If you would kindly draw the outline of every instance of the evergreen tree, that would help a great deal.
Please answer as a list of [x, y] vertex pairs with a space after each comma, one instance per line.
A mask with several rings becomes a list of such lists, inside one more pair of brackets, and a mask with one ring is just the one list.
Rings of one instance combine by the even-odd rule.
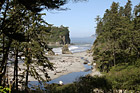
[[102, 19], [98, 16], [97, 15], [96, 22], [97, 22], [96, 33], [98, 35], [102, 33], [104, 31], [102, 30], [103, 24]]
[[[124, 7], [119, 5], [118, 3], [113, 2], [110, 8], [105, 11], [103, 18], [100, 18], [102, 23], [102, 27], [97, 21], [97, 26], [96, 33], [98, 33], [98, 36], [93, 45], [94, 46], [93, 51], [93, 57], [94, 59], [98, 64], [101, 71], [107, 72], [105, 75], [107, 78], [112, 84], [113, 89], [117, 89], [128, 90], [133, 90], [134, 92], [139, 91], [140, 86], [138, 81], [140, 81], [139, 77], [140, 55], [140, 8], [140, 4], [136, 5], [134, 9], [134, 17], [132, 14], [132, 9], [131, 7], [132, 5], [130, 0], [128, 0], [128, 1]], [[99, 33], [99, 29], [102, 29], [101, 33], [100, 31]]]
[[[138, 49], [135, 47], [139, 45], [135, 44], [133, 44], [137, 42], [137, 40], [136, 39], [134, 43], [134, 39], [138, 38], [139, 33], [135, 36], [134, 36], [137, 32], [134, 31], [134, 27], [136, 27], [136, 23], [133, 23], [132, 19], [131, 18], [131, 1], [128, 1], [124, 8], [123, 7], [119, 7], [119, 4], [114, 2], [112, 4], [110, 8], [111, 9], [107, 9], [102, 19], [101, 18], [99, 19], [103, 21], [97, 22], [97, 26], [96, 33], [98, 33], [98, 35], [97, 39], [94, 44], [96, 49], [97, 47], [99, 51], [99, 53], [98, 53], [100, 57], [97, 57], [101, 62], [109, 64], [109, 66], [112, 66], [112, 64], [117, 64], [125, 62], [126, 63], [133, 63], [132, 60], [135, 61], [136, 57], [136, 54], [139, 54], [133, 51], [138, 51]], [[95, 44], [98, 42], [102, 43], [102, 47], [101, 45], [99, 50], [99, 45], [101, 44]], [[134, 22], [136, 22], [136, 18], [134, 18]], [[138, 8], [136, 9], [135, 7], [135, 11], [139, 9]], [[101, 32], [99, 32], [99, 29], [101, 29]], [[97, 54], [96, 50], [95, 52], [94, 50], [95, 54]], [[95, 58], [96, 60], [96, 57]]]
[[[43, 80], [39, 75], [35, 68], [30, 66], [30, 63], [33, 63], [33, 58], [38, 59], [35, 61], [37, 64], [38, 65], [43, 66], [41, 70], [45, 75], [47, 80], [48, 76], [47, 73], [45, 69], [47, 67], [50, 69], [54, 69], [51, 67], [53, 67], [51, 63], [48, 61], [47, 57], [44, 56], [45, 52], [44, 50], [48, 48], [47, 46], [46, 39], [47, 33], [48, 33], [50, 29], [48, 29], [49, 24], [46, 22], [41, 18], [43, 14], [37, 14], [25, 9], [25, 8], [26, 7], [17, 5], [13, 6], [12, 2], [10, 2], [10, 5], [11, 9], [5, 10], [7, 12], [6, 15], [4, 13], [3, 17], [6, 16], [5, 18], [5, 22], [3, 24], [2, 30], [3, 32], [1, 36], [1, 45], [2, 55], [1, 55], [2, 57], [0, 65], [1, 65], [0, 72], [0, 85], [5, 84], [5, 75], [8, 62], [8, 56], [10, 56], [12, 55], [8, 53], [12, 51], [15, 59], [14, 66], [14, 74], [13, 81], [15, 82], [13, 87], [17, 87], [14, 89], [18, 90], [18, 59], [21, 53], [22, 53], [22, 56], [25, 56], [25, 62], [27, 67], [26, 74], [26, 87], [28, 84], [28, 78], [29, 70], [31, 75], [35, 75], [33, 76], [40, 81], [41, 80]], [[29, 66], [32, 68], [32, 69], [29, 68]], [[30, 71], [31, 69], [33, 71]], [[23, 51], [24, 50], [26, 51]]]
[[132, 11], [131, 5], [132, 7], [132, 5], [130, 0], [128, 0], [128, 1], [125, 6], [124, 9], [124, 16], [129, 18], [130, 20], [132, 17], [131, 13]]

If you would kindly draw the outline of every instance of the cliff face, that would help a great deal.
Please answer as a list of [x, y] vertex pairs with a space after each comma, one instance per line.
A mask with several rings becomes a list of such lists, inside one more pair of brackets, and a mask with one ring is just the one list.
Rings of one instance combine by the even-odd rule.
[[70, 44], [69, 32], [68, 27], [61, 26], [59, 27], [52, 27], [50, 32], [51, 34], [47, 37], [49, 37], [48, 40], [48, 45], [53, 46], [58, 46], [68, 44]]
[[60, 36], [61, 42], [60, 44], [66, 45], [64, 44], [70, 44], [70, 42], [69, 33], [64, 36]]

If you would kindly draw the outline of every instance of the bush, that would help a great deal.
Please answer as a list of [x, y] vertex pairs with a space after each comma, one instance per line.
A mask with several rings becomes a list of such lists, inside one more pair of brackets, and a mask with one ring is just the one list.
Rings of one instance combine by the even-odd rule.
[[3, 88], [1, 85], [0, 87], [0, 93], [8, 93], [6, 92], [11, 91], [9, 88]]

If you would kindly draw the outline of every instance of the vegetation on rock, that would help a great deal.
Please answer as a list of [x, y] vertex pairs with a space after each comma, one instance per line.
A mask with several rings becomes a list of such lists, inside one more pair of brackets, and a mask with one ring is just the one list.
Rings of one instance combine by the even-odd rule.
[[50, 33], [47, 37], [47, 41], [48, 45], [52, 46], [56, 46], [54, 45], [58, 46], [68, 44], [70, 44], [70, 40], [68, 27], [65, 27], [61, 25], [60, 27], [51, 26], [50, 29]]
[[67, 44], [63, 46], [62, 49], [62, 54], [71, 54], [71, 52], [70, 52]]

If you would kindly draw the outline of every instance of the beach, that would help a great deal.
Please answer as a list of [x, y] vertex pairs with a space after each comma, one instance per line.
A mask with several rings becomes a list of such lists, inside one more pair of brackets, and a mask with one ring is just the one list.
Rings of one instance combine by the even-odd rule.
[[[87, 62], [90, 66], [92, 64], [93, 60], [92, 54], [91, 53], [87, 53], [86, 51], [82, 52], [81, 52], [69, 54], [62, 54], [51, 56], [47, 56], [50, 62], [54, 64], [54, 69], [53, 71], [48, 69], [47, 70], [48, 75], [50, 76], [50, 80], [52, 80], [61, 76], [64, 75], [74, 72], [78, 72], [83, 71], [86, 69], [83, 64], [83, 63]], [[20, 63], [19, 66], [21, 70], [18, 71], [18, 72], [20, 76], [23, 72], [24, 70], [25, 72], [26, 67], [24, 63]], [[41, 68], [40, 66], [36, 66], [34, 67], [38, 70], [37, 71], [42, 78], [45, 79], [45, 75], [39, 70], [37, 69]], [[95, 70], [97, 69], [93, 68], [91, 73], [89, 74], [93, 76], [96, 75], [100, 75], [100, 72], [99, 72]], [[15, 66], [11, 66], [9, 69], [9, 76], [11, 77], [13, 74], [13, 67]], [[34, 77], [29, 75], [29, 81], [36, 81], [38, 80], [34, 79]]]
[[91, 62], [87, 64], [91, 64], [92, 62], [92, 56], [89, 54], [85, 52], [78, 52], [80, 53], [66, 54], [61, 54], [57, 56], [51, 56], [52, 60], [49, 61], [53, 63], [54, 63], [55, 70], [53, 71], [49, 71], [48, 74], [50, 75], [51, 79], [57, 78], [57, 77], [68, 74], [68, 73], [77, 72], [84, 71], [85, 69], [84, 65], [82, 64], [86, 61]]
[[[74, 72], [78, 72], [83, 71], [86, 69], [83, 64], [83, 63], [87, 61], [91, 63], [87, 63], [90, 64], [92, 63], [92, 58], [91, 54], [90, 54], [86, 52], [77, 52], [79, 53], [67, 54], [62, 54], [51, 56], [47, 56], [50, 62], [54, 64], [54, 69], [53, 71], [48, 69], [47, 72], [50, 77], [51, 81], [52, 80], [61, 76], [64, 75]], [[33, 77], [29, 76], [29, 81], [36, 81]], [[39, 72], [39, 73], [45, 80], [45, 77], [42, 72]]]

